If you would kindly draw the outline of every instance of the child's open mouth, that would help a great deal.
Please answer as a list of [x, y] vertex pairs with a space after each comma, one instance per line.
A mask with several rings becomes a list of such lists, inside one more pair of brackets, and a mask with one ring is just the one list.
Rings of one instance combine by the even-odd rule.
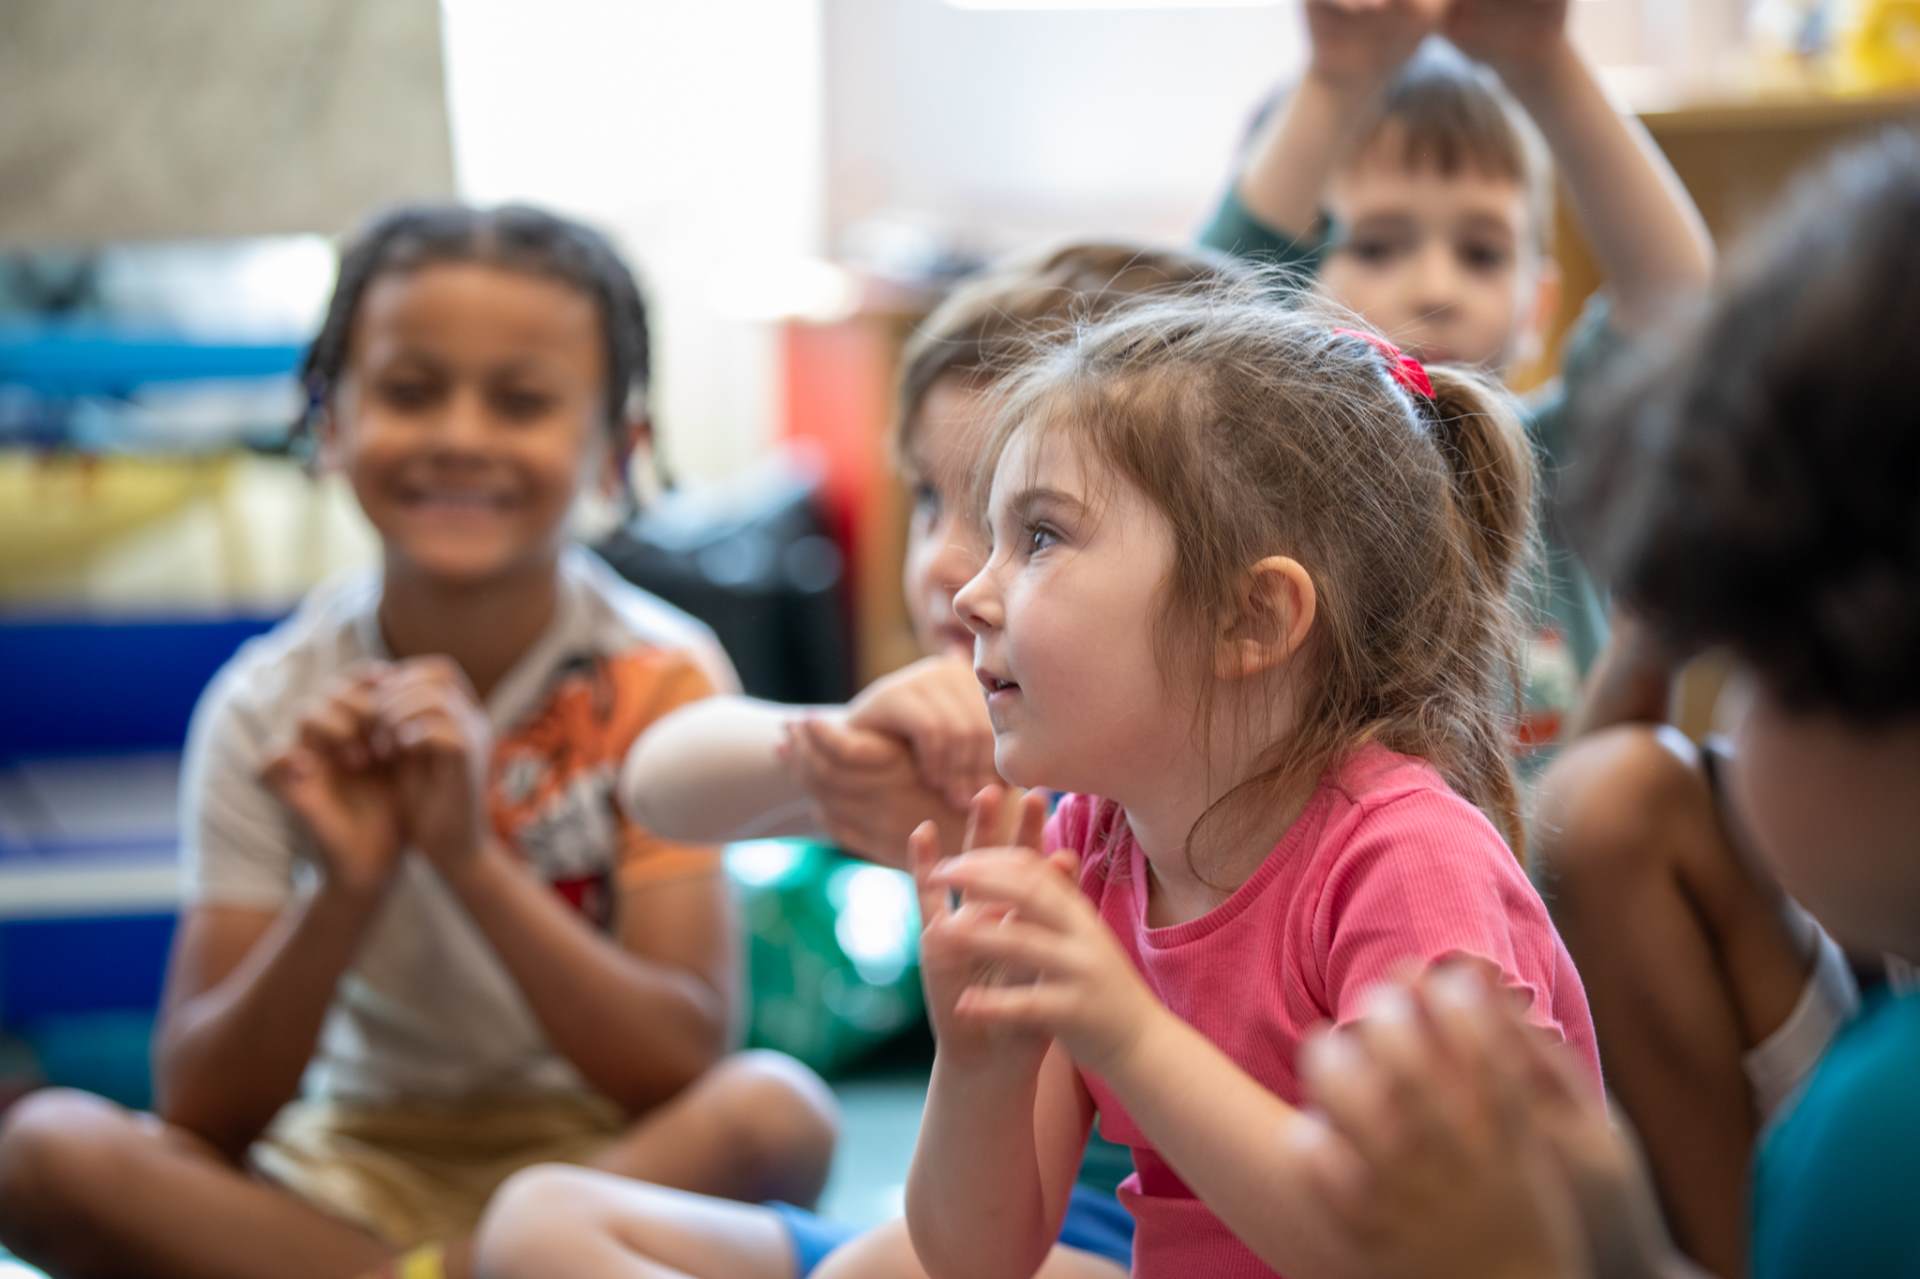
[[402, 504], [412, 509], [487, 512], [505, 511], [513, 504], [506, 494], [489, 491], [439, 489], [408, 489], [399, 494]]
[[1012, 681], [1004, 679], [985, 670], [976, 669], [976, 676], [985, 691], [989, 701], [999, 694], [1019, 691], [1019, 685]]

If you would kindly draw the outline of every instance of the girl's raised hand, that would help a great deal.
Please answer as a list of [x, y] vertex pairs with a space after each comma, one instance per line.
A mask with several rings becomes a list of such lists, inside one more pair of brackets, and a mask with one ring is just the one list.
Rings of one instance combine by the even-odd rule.
[[378, 896], [389, 880], [402, 852], [403, 834], [393, 776], [377, 756], [385, 745], [374, 709], [374, 689], [387, 672], [384, 664], [369, 664], [352, 669], [301, 713], [291, 743], [264, 766], [260, 781], [297, 817], [315, 844], [328, 886], [358, 896]]
[[492, 728], [463, 672], [449, 658], [423, 657], [395, 664], [373, 689], [373, 708], [390, 750], [402, 827], [408, 842], [445, 874], [460, 871], [479, 851], [486, 832], [485, 785], [492, 754]]
[[[929, 1014], [941, 1053], [951, 1062], [971, 1066], [999, 1057], [1036, 1070], [1049, 1042], [1049, 1035], [1022, 1030], [1004, 1031], [956, 1016], [956, 1005], [969, 988], [995, 979], [997, 964], [981, 960], [965, 947], [964, 940], [975, 926], [994, 927], [1007, 920], [1008, 911], [992, 903], [962, 901], [942, 876], [942, 868], [953, 863], [942, 856], [940, 836], [930, 821], [915, 829], [909, 841], [909, 857], [922, 916], [921, 967]], [[1046, 797], [1031, 791], [1012, 804], [1003, 787], [983, 788], [969, 809], [962, 848], [970, 851], [1013, 844], [1029, 848], [1039, 843], [1047, 817]]]
[[964, 905], [948, 919], [942, 945], [957, 972], [976, 974], [954, 998], [953, 1022], [975, 1033], [997, 1030], [1059, 1040], [1081, 1066], [1108, 1075], [1164, 1009], [1147, 989], [1118, 941], [1077, 887], [1078, 861], [1064, 850], [1045, 857], [1037, 851], [1039, 831], [1023, 818], [1018, 839], [1011, 847], [976, 847], [938, 866], [928, 878], [932, 888], [955, 892]]
[[942, 794], [955, 810], [964, 810], [978, 791], [999, 781], [994, 762], [994, 737], [982, 690], [969, 662], [948, 655], [923, 659], [869, 684], [848, 706], [849, 726], [888, 734], [909, 743], [921, 779], [928, 788]]

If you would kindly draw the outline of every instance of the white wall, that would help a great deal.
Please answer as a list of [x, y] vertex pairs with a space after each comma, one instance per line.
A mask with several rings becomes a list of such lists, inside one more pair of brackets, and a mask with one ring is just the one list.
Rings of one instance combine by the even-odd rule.
[[509, 0], [444, 0], [456, 179], [464, 197], [480, 201], [531, 199], [592, 220], [616, 236], [637, 264], [653, 307], [657, 413], [669, 458], [694, 478], [722, 474], [754, 457], [777, 410], [769, 331], [739, 303], [740, 281], [763, 279], [819, 247], [822, 204], [819, 25], [816, 0], [551, 0], [535, 5]]
[[829, 237], [838, 238], [864, 219], [883, 213], [908, 213], [939, 229], [1000, 240], [1104, 231], [1177, 237], [1188, 234], [1224, 180], [1234, 145], [1253, 103], [1277, 80], [1296, 71], [1303, 47], [1294, 4], [1124, 9], [999, 10], [958, 8], [942, 0], [823, 0], [825, 12]]

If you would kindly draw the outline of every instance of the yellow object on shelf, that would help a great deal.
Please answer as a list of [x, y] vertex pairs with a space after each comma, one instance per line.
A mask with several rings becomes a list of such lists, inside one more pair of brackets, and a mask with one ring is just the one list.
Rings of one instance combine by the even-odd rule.
[[1841, 71], [1847, 88], [1868, 91], [1920, 87], [1920, 0], [1858, 0], [1858, 7], [1841, 45]]
[[102, 456], [11, 451], [0, 454], [0, 583], [39, 579], [69, 571], [123, 538], [198, 503], [220, 501], [238, 469], [241, 453], [185, 457]]

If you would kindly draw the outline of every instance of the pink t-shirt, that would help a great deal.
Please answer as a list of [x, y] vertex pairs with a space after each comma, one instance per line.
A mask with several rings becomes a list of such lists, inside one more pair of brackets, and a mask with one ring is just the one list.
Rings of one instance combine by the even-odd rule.
[[[1316, 1025], [1359, 1017], [1367, 991], [1412, 960], [1430, 962], [1461, 952], [1497, 963], [1508, 984], [1530, 997], [1529, 1018], [1561, 1035], [1589, 1066], [1598, 1090], [1599, 1066], [1590, 1014], [1580, 979], [1538, 896], [1494, 826], [1422, 761], [1371, 746], [1358, 753], [1323, 785], [1261, 866], [1226, 902], [1200, 918], [1161, 929], [1146, 924], [1149, 868], [1117, 805], [1078, 794], [1064, 799], [1046, 830], [1045, 849], [1075, 849], [1082, 857], [1081, 885], [1159, 999], [1278, 1097], [1297, 1105], [1302, 1097], [1294, 1064], [1300, 1041]], [[1133, 1274], [1144, 1279], [1236, 1279], [1274, 1274], [1213, 1215], [1160, 1157], [1101, 1078], [1084, 1071], [1105, 1138], [1132, 1148], [1136, 1171], [1118, 1191], [1136, 1221]]]

